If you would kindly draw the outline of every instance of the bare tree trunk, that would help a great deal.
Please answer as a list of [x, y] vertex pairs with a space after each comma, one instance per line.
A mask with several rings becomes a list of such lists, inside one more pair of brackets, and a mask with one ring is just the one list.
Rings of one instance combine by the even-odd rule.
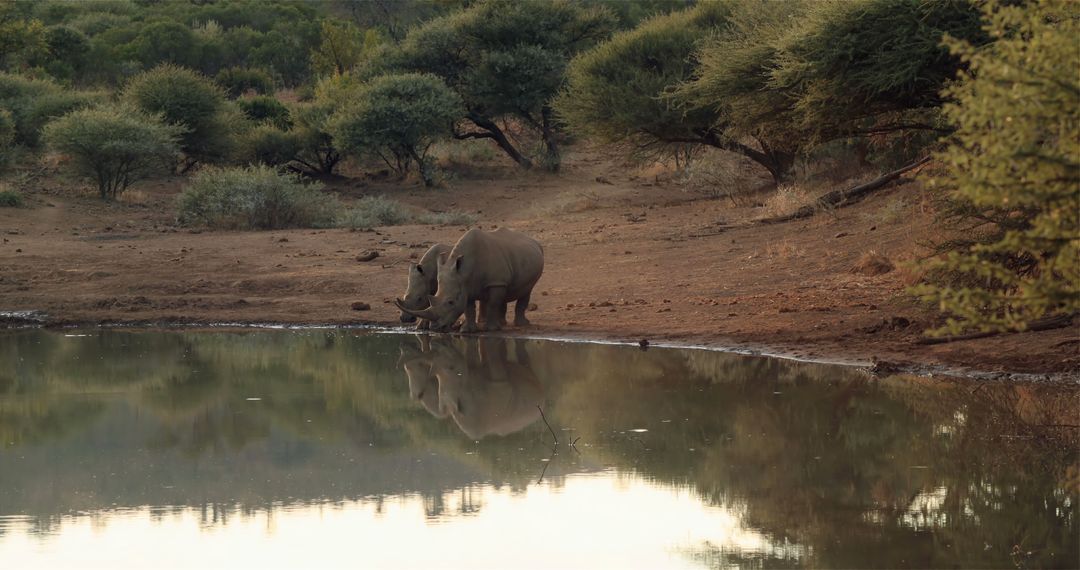
[[503, 132], [494, 121], [475, 113], [471, 112], [466, 116], [470, 121], [485, 132], [481, 134], [475, 134], [455, 135], [455, 138], [490, 138], [509, 156], [524, 169], [531, 169], [533, 165], [531, 160], [516, 149]]

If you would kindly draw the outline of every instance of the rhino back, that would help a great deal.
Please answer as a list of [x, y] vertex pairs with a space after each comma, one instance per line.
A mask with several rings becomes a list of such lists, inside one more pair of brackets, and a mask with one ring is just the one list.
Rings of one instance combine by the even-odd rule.
[[461, 238], [450, 255], [472, 256], [472, 261], [467, 280], [471, 296], [481, 296], [484, 289], [496, 285], [505, 285], [507, 289], [507, 301], [514, 300], [529, 290], [542, 274], [544, 262], [543, 250], [539, 243], [525, 234], [504, 228], [493, 231], [470, 230]]

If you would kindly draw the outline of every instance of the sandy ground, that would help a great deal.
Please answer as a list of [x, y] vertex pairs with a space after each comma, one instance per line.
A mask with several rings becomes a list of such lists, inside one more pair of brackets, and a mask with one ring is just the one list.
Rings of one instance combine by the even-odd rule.
[[[344, 180], [329, 185], [345, 199], [380, 193], [422, 209], [478, 212], [478, 227], [508, 226], [531, 234], [546, 246], [546, 270], [533, 299], [538, 307], [525, 334], [750, 348], [805, 358], [867, 363], [877, 359], [915, 368], [1080, 375], [1080, 331], [1077, 327], [928, 346], [913, 342], [939, 318], [903, 294], [916, 277], [902, 263], [916, 256], [921, 242], [931, 237], [933, 217], [926, 194], [916, 182], [884, 191], [861, 204], [778, 226], [749, 224], [763, 213], [755, 199], [709, 199], [687, 191], [656, 172], [644, 172], [611, 159], [579, 153], [557, 175], [519, 172], [504, 166], [464, 169], [442, 190], [426, 190], [408, 182]], [[399, 324], [391, 300], [403, 291], [407, 264], [435, 242], [454, 242], [466, 228], [415, 225], [381, 228], [377, 231], [305, 230], [235, 232], [196, 230], [175, 226], [173, 202], [184, 181], [178, 178], [141, 183], [122, 203], [104, 204], [59, 176], [46, 176], [31, 185], [29, 208], [0, 208], [0, 311], [41, 310], [49, 324], [165, 323]], [[852, 272], [860, 257], [871, 250], [901, 266], [880, 276]], [[358, 262], [356, 256], [371, 249], [380, 252], [374, 261]], [[351, 310], [357, 300], [371, 304], [370, 311]]]

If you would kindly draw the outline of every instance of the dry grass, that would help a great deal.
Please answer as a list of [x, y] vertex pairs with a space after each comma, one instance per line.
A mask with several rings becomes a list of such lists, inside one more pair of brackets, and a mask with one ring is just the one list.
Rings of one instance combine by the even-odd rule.
[[791, 240], [786, 238], [780, 241], [768, 244], [765, 251], [766, 256], [773, 259], [789, 259], [802, 258], [806, 256], [806, 250]]
[[550, 200], [543, 203], [535, 203], [530, 209], [533, 214], [539, 217], [548, 217], [571, 213], [577, 213], [596, 209], [601, 206], [601, 198], [598, 193], [586, 190], [564, 192], [557, 195]]
[[802, 207], [813, 203], [818, 195], [801, 184], [786, 184], [778, 187], [774, 193], [766, 198], [762, 211], [762, 217], [770, 217], [783, 216], [793, 213]]
[[895, 223], [907, 217], [911, 209], [906, 200], [902, 197], [895, 197], [880, 207], [874, 210], [862, 213], [861, 217], [868, 222], [880, 225]]
[[891, 260], [875, 251], [872, 250], [864, 252], [850, 270], [853, 273], [869, 276], [874, 276], [886, 274], [894, 270], [895, 266]]

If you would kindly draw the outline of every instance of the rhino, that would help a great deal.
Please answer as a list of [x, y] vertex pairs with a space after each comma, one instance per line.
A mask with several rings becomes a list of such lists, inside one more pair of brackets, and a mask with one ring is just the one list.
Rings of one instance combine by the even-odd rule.
[[[435, 294], [437, 290], [437, 275], [439, 259], [449, 253], [453, 247], [445, 244], [435, 244], [423, 255], [418, 263], [410, 263], [407, 289], [404, 296], [401, 300], [405, 307], [415, 310], [425, 309], [428, 305], [428, 296]], [[412, 314], [402, 310], [400, 314], [400, 322], [409, 323], [417, 321], [417, 317]], [[422, 318], [417, 325], [417, 329], [428, 329], [429, 322]]]
[[463, 235], [451, 251], [439, 260], [437, 293], [428, 297], [429, 308], [418, 310], [412, 309], [401, 299], [396, 299], [395, 303], [401, 311], [429, 321], [431, 330], [446, 332], [464, 312], [465, 321], [460, 330], [465, 333], [478, 331], [475, 303], [481, 302], [485, 330], [498, 330], [502, 327], [507, 303], [516, 300], [514, 326], [530, 325], [525, 315], [532, 291], [543, 272], [544, 254], [542, 246], [535, 240], [523, 234], [504, 227], [493, 231], [470, 230]]

